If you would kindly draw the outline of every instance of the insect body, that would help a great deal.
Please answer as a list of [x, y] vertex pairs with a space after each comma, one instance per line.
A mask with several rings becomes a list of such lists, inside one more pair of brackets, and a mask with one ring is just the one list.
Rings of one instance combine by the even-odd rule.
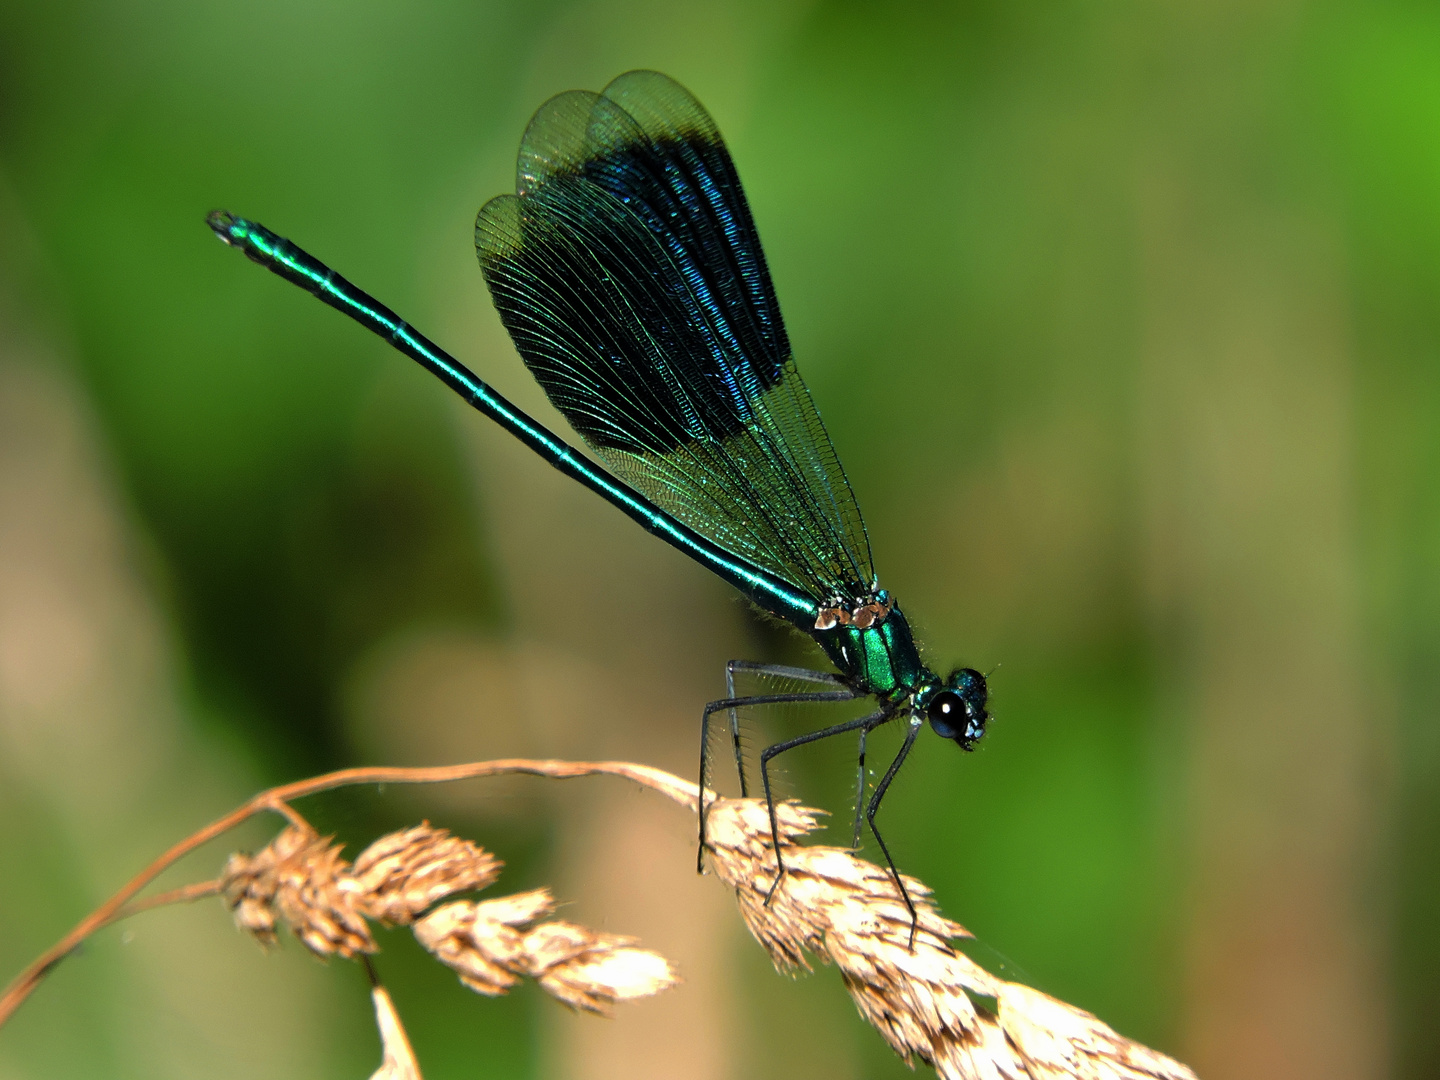
[[[515, 193], [492, 198], [478, 214], [474, 237], [480, 265], [498, 311], [527, 367], [601, 464], [595, 463], [530, 418], [390, 311], [318, 261], [257, 223], [217, 211], [208, 221], [220, 238], [390, 341], [559, 469], [816, 641], [834, 665], [834, 673], [737, 661], [727, 667], [728, 697], [707, 704], [702, 719], [702, 789], [711, 717], [727, 713], [743, 795], [748, 794], [736, 712], [744, 706], [873, 698], [874, 711], [764, 749], [759, 764], [779, 866], [770, 895], [784, 876], [769, 770], [776, 754], [844, 731], [859, 733], [861, 785], [854, 823], [858, 846], [863, 812], [913, 916], [914, 908], [874, 821], [881, 802], [924, 722], [968, 751], [983, 736], [988, 718], [986, 680], [970, 667], [939, 677], [924, 664], [900, 606], [877, 583], [865, 526], [844, 471], [796, 367], [753, 220], [732, 161], [709, 114], [682, 86], [655, 71], [618, 76], [602, 93], [568, 91], [541, 106], [521, 139]], [[903, 744], [867, 801], [864, 796], [866, 736], [896, 717], [908, 723]], [[743, 697], [734, 694], [735, 673], [806, 682], [813, 690]], [[699, 823], [703, 861], [705, 810]]]

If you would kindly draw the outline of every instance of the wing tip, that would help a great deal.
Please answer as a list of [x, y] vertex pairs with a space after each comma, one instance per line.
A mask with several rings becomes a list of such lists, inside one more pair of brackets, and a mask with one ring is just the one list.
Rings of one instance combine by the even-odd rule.
[[482, 271], [487, 272], [496, 262], [517, 257], [525, 249], [521, 227], [521, 198], [514, 194], [502, 194], [489, 199], [477, 213], [474, 231], [474, 242]]

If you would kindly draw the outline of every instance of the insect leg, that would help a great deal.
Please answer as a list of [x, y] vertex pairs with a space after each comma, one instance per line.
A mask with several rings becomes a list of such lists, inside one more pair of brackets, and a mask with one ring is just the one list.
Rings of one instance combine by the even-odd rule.
[[890, 714], [884, 708], [875, 713], [827, 727], [771, 746], [762, 752], [760, 760], [762, 781], [765, 793], [777, 866], [775, 879], [767, 893], [766, 904], [772, 899], [785, 870], [782, 857], [777, 817], [769, 777], [768, 766], [771, 759], [790, 749], [842, 733], [859, 729], [868, 730], [890, 718]]
[[743, 707], [772, 704], [826, 702], [842, 702], [852, 700], [858, 695], [848, 687], [832, 691], [763, 695], [717, 700], [706, 705], [702, 717], [700, 767], [699, 820], [699, 844], [697, 852], [697, 872], [703, 872], [703, 859], [705, 847], [708, 807], [705, 802], [705, 795], [709, 774], [708, 752], [709, 748], [709, 726], [711, 715], [722, 710], [732, 711]]
[[917, 715], [911, 719], [902, 745], [895, 758], [878, 784], [866, 809], [866, 818], [886, 860], [887, 864], [912, 919], [909, 946], [912, 950], [918, 925], [918, 913], [908, 894], [902, 878], [876, 824], [876, 815], [887, 790], [911, 750], [922, 724], [921, 718]]
[[852, 849], [858, 852], [861, 842], [862, 817], [865, 801], [866, 775], [866, 743], [870, 728], [862, 728], [860, 734], [858, 758], [858, 767], [857, 790], [853, 830]]
[[[740, 671], [750, 672], [761, 677], [785, 678], [828, 685], [843, 686], [843, 682], [835, 674], [803, 668], [743, 660], [731, 660], [726, 665], [727, 697], [735, 698], [735, 672]], [[748, 783], [744, 766], [737, 709], [733, 707], [729, 710], [730, 729], [742, 797], [748, 797]]]

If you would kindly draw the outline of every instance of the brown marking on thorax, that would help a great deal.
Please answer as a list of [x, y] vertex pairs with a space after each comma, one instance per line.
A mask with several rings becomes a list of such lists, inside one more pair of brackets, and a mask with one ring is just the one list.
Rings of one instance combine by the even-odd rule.
[[859, 629], [867, 629], [884, 621], [894, 605], [888, 596], [882, 601], [872, 596], [868, 598], [857, 598], [854, 607], [847, 607], [839, 596], [831, 598], [820, 608], [814, 626], [815, 630], [827, 630], [839, 625], [853, 625]]

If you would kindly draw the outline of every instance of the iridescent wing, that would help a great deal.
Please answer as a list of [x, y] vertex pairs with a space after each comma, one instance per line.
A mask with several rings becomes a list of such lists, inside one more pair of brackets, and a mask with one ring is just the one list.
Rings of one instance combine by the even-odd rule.
[[683, 86], [656, 72], [636, 71], [618, 77], [600, 94], [572, 90], [549, 101], [534, 115], [520, 147], [516, 194], [499, 196], [482, 207], [475, 226], [478, 257], [498, 311], [524, 361], [569, 423], [617, 475], [694, 530], [821, 600], [867, 593], [875, 580], [866, 530], [847, 480], [793, 359], [756, 230], [733, 164], [712, 119]]

